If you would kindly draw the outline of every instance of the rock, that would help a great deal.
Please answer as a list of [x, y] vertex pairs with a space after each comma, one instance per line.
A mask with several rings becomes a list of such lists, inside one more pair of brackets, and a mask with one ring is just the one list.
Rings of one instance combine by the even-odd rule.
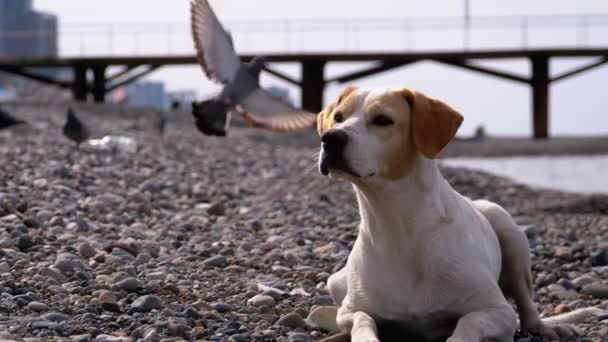
[[128, 277], [128, 278], [122, 280], [117, 283], [113, 286], [113, 289], [121, 291], [129, 292], [133, 292], [138, 291], [136, 290], [140, 288], [140, 284], [138, 280], [132, 277]]
[[267, 306], [271, 306], [275, 304], [275, 301], [273, 297], [266, 295], [257, 295], [247, 300], [247, 305], [252, 306], [256, 306], [256, 307], [265, 305]]
[[567, 304], [561, 303], [563, 304], [559, 304], [554, 310], [554, 314], [556, 315], [568, 312], [572, 311], [571, 310], [571, 309]]
[[569, 259], [572, 257], [573, 251], [572, 247], [566, 246], [556, 246], [554, 249], [554, 256], [560, 258], [565, 259]]
[[36, 301], [32, 301], [27, 305], [30, 310], [40, 312], [49, 310], [49, 308], [46, 304]]
[[73, 342], [88, 342], [92, 341], [92, 338], [90, 334], [84, 334], [82, 335], [74, 335], [70, 336], [70, 340]]
[[582, 275], [572, 280], [572, 284], [577, 288], [581, 288], [586, 285], [594, 282], [598, 280], [598, 279], [592, 276], [588, 275]]
[[23, 224], [30, 228], [40, 228], [42, 225], [38, 219], [34, 217], [28, 217], [23, 220]]
[[87, 242], [84, 242], [80, 244], [79, 249], [79, 253], [83, 258], [88, 259], [92, 258], [98, 253], [95, 249], [91, 244]]
[[53, 329], [57, 327], [59, 323], [43, 320], [32, 321], [32, 330], [45, 329]]
[[319, 296], [315, 298], [314, 297], [312, 305], [323, 306], [332, 306], [335, 304], [334, 303], [333, 299], [329, 296]]
[[575, 290], [576, 288], [576, 286], [569, 280], [565, 278], [560, 278], [562, 279], [558, 280], [557, 284], [563, 287], [564, 289], [569, 290]]
[[587, 294], [599, 299], [608, 299], [608, 284], [596, 283], [592, 283], [586, 285], [582, 287], [581, 292], [585, 294]]
[[307, 342], [312, 341], [312, 340], [311, 336], [305, 333], [301, 333], [299, 332], [297, 333], [293, 333], [289, 335], [288, 340], [290, 342]]
[[312, 328], [321, 329], [330, 332], [335, 332], [339, 331], [336, 321], [337, 311], [337, 307], [333, 306], [319, 306], [314, 309], [309, 315], [306, 320], [306, 323]]
[[229, 342], [249, 342], [250, 340], [250, 338], [244, 335], [240, 334], [235, 334], [230, 337]]
[[224, 313], [232, 311], [232, 307], [230, 304], [224, 303], [216, 303], [212, 305], [212, 308], [220, 313]]
[[5, 262], [1, 262], [0, 265], [0, 274], [6, 273], [10, 272], [10, 266]]
[[204, 260], [203, 262], [205, 265], [213, 267], [218, 267], [222, 268], [226, 266], [227, 262], [227, 259], [222, 255], [217, 255]]
[[119, 304], [111, 302], [105, 302], [101, 304], [102, 309], [106, 311], [117, 313], [121, 313], [122, 312], [120, 307]]
[[65, 321], [69, 319], [69, 317], [63, 314], [55, 312], [50, 312], [41, 316], [43, 319], [54, 322], [60, 322]]
[[187, 325], [181, 323], [174, 319], [170, 319], [167, 326], [167, 331], [169, 335], [170, 336], [181, 337], [185, 339], [189, 339], [189, 334], [187, 333], [191, 330], [190, 329]]
[[133, 342], [133, 339], [129, 337], [115, 336], [104, 334], [103, 334], [96, 336], [95, 341], [96, 342]]
[[154, 328], [148, 329], [150, 330], [145, 331], [143, 337], [144, 341], [157, 341], [158, 339], [158, 331]]
[[153, 310], [161, 310], [163, 307], [161, 299], [157, 296], [153, 295], [144, 295], [135, 300], [131, 305], [129, 310], [129, 314], [136, 312], [147, 312]]
[[82, 263], [76, 255], [69, 253], [60, 253], [57, 257], [53, 267], [61, 271], [64, 275], [69, 274], [74, 272], [76, 268], [82, 269], [83, 267]]
[[285, 315], [278, 320], [275, 324], [280, 326], [284, 326], [289, 328], [291, 329], [302, 328], [306, 326], [306, 322], [304, 320], [299, 314], [295, 313], [290, 313], [286, 315]]
[[592, 266], [604, 266], [608, 265], [608, 246], [604, 246], [598, 250], [591, 253], [590, 258]]
[[218, 202], [213, 204], [212, 204], [207, 208], [207, 212], [211, 215], [218, 216], [223, 216], [225, 213], [225, 207], [223, 203], [222, 202]]

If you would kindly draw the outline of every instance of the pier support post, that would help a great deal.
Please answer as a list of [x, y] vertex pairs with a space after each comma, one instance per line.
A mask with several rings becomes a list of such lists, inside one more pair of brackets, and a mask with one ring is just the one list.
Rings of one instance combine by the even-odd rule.
[[549, 115], [549, 88], [550, 84], [549, 69], [549, 56], [536, 56], [531, 57], [532, 69], [532, 80], [531, 78], [532, 95], [533, 135], [535, 139], [547, 139], [549, 135], [549, 129], [548, 125]]
[[72, 91], [74, 100], [79, 101], [87, 101], [88, 90], [87, 77], [87, 70], [86, 66], [80, 65], [75, 65], [73, 69], [74, 79], [72, 86]]
[[324, 69], [326, 62], [322, 60], [307, 60], [302, 61], [301, 82], [301, 87], [302, 93], [301, 104], [303, 108], [316, 113], [323, 109], [323, 97], [325, 85], [324, 74]]
[[106, 66], [102, 65], [93, 67], [93, 89], [92, 89], [94, 101], [98, 103], [103, 103], [105, 100], [106, 89], [105, 88], [106, 84], [106, 80], [105, 76]]

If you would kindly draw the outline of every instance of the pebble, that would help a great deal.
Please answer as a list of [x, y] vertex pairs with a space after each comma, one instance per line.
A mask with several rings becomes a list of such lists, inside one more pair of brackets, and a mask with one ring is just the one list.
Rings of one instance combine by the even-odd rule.
[[280, 326], [284, 326], [289, 328], [291, 329], [302, 328], [306, 326], [306, 323], [302, 317], [297, 313], [290, 313], [286, 315], [285, 315], [278, 320], [275, 324]]
[[33, 311], [42, 312], [40, 311], [45, 311], [49, 310], [49, 307], [45, 304], [41, 302], [36, 301], [32, 301], [27, 304], [28, 308], [32, 310]]
[[128, 277], [120, 281], [112, 287], [116, 290], [120, 290], [128, 292], [134, 292], [136, 291], [140, 288], [140, 284], [138, 280], [132, 277]]
[[153, 295], [145, 295], [136, 299], [131, 305], [129, 310], [129, 314], [136, 312], [147, 312], [153, 310], [161, 310], [163, 307], [161, 299], [157, 296]]
[[608, 265], [608, 246], [604, 246], [598, 250], [591, 253], [590, 258], [592, 266], [604, 266]]
[[61, 322], [65, 321], [69, 319], [69, 317], [63, 314], [55, 312], [50, 312], [41, 316], [43, 319], [54, 322]]
[[218, 267], [222, 268], [226, 266], [227, 262], [227, 258], [222, 255], [217, 255], [204, 260], [203, 262], [205, 265], [213, 267]]
[[91, 244], [87, 242], [84, 242], [80, 244], [79, 249], [79, 253], [83, 258], [88, 259], [92, 258], [98, 253], [95, 249]]
[[583, 286], [594, 282], [597, 281], [597, 278], [589, 275], [582, 275], [572, 280], [572, 284], [576, 287], [578, 288], [582, 288]]
[[267, 306], [271, 306], [275, 304], [275, 301], [273, 297], [266, 295], [257, 295], [247, 300], [247, 304], [251, 306], [261, 306], [265, 305]]
[[312, 341], [312, 337], [309, 335], [305, 333], [301, 333], [297, 332], [299, 333], [293, 333], [289, 335], [288, 340], [290, 342], [307, 342]]
[[592, 283], [590, 284], [584, 285], [581, 290], [582, 293], [587, 294], [599, 299], [608, 299], [608, 284], [596, 283]]
[[88, 342], [92, 341], [92, 338], [90, 334], [84, 334], [82, 335], [74, 335], [70, 336], [70, 340], [73, 342]]
[[223, 216], [225, 213], [225, 207], [223, 203], [222, 202], [218, 202], [211, 205], [207, 208], [207, 212], [211, 215], [218, 216]]
[[10, 272], [10, 266], [5, 262], [0, 262], [0, 274], [6, 273]]
[[571, 247], [567, 246], [558, 246], [554, 248], [554, 256], [560, 258], [566, 259], [570, 259], [571, 258], [573, 253], [573, 249]]
[[331, 332], [335, 332], [339, 331], [336, 321], [337, 312], [338, 308], [334, 306], [319, 306], [312, 310], [305, 322], [312, 328], [316, 328]]
[[232, 305], [225, 303], [216, 303], [212, 305], [212, 308], [220, 313], [224, 313], [232, 311]]

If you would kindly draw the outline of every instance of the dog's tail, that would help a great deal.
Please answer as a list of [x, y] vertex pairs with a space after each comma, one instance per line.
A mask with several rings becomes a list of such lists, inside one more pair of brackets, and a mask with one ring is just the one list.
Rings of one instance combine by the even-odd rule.
[[549, 324], [557, 324], [568, 323], [573, 324], [580, 323], [594, 317], [599, 318], [603, 317], [608, 315], [608, 310], [603, 310], [599, 308], [595, 307], [586, 307], [562, 314], [554, 316], [542, 318], [542, 322]]

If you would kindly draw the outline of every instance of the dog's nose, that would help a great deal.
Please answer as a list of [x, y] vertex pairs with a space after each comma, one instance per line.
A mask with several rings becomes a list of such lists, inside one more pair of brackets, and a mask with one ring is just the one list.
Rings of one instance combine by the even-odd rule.
[[348, 141], [348, 135], [344, 130], [340, 129], [332, 129], [322, 135], [321, 139], [323, 146], [323, 148], [329, 152], [339, 152], [343, 150], [346, 145]]

